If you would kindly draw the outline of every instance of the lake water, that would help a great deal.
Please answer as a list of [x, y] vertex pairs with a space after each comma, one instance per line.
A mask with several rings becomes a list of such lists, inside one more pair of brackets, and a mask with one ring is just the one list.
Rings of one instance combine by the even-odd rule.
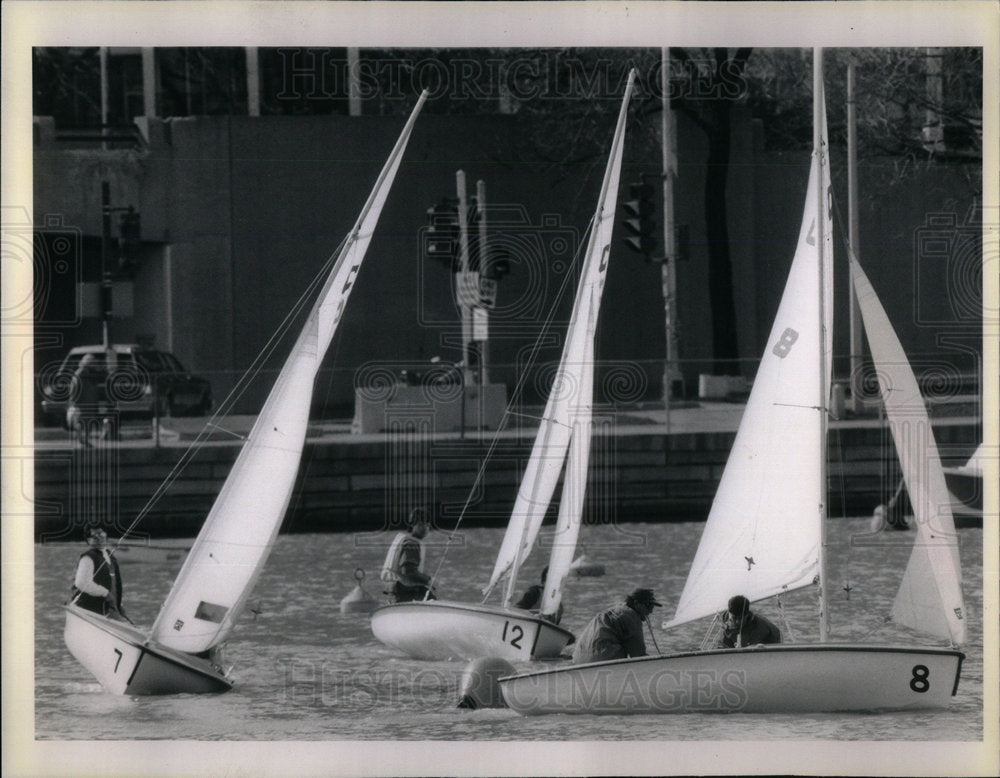
[[[360, 773], [382, 763], [393, 774], [409, 773], [422, 759], [450, 755], [453, 744], [527, 740], [504, 756], [509, 759], [552, 758], [557, 741], [591, 741], [561, 758], [560, 769], [594, 771], [602, 759], [613, 758], [607, 771], [640, 771], [643, 758], [652, 758], [655, 772], [670, 772], [682, 762], [661, 763], [707, 747], [709, 764], [730, 765], [713, 745], [746, 740], [739, 753], [753, 755], [753, 743], [773, 773], [777, 742], [808, 747], [807, 758], [819, 759], [827, 746], [843, 772], [849, 763], [839, 741], [852, 741], [852, 759], [864, 753], [865, 741], [910, 743], [897, 758], [926, 753], [931, 765], [947, 741], [974, 743], [983, 739], [983, 531], [977, 528], [960, 530], [969, 641], [957, 696], [947, 710], [929, 713], [787, 715], [519, 716], [508, 710], [467, 711], [455, 708], [463, 661], [420, 662], [385, 647], [373, 639], [366, 614], [340, 614], [339, 601], [353, 589], [355, 568], [366, 570], [365, 590], [382, 598], [377, 572], [390, 537], [387, 533], [281, 535], [251, 601], [226, 649], [226, 661], [234, 666], [235, 689], [222, 695], [127, 698], [108, 695], [64, 648], [62, 609], [82, 545], [52, 544], [35, 546], [35, 739], [42, 741], [165, 741], [267, 741], [306, 741], [290, 752], [277, 745], [258, 758], [227, 750], [248, 772], [208, 769], [207, 774], [253, 774], [264, 765], [289, 768], [316, 758], [333, 773]], [[687, 625], [669, 633], [658, 627], [676, 603], [703, 524], [623, 524], [584, 528], [581, 539], [587, 557], [606, 566], [605, 576], [570, 578], [563, 625], [577, 633], [594, 612], [612, 604], [637, 585], [652, 587], [667, 606], [654, 614], [656, 647], [646, 636], [649, 653], [698, 647], [705, 624]], [[868, 535], [868, 519], [834, 519], [830, 525], [831, 640], [867, 642], [924, 642], [884, 620], [909, 554], [913, 532]], [[459, 532], [446, 550], [446, 532], [433, 532], [428, 539], [428, 570], [440, 567], [438, 595], [477, 602], [503, 531], [479, 528]], [[126, 607], [136, 624], [151, 625], [179, 567], [177, 560], [123, 563]], [[814, 591], [785, 597], [786, 638], [817, 639]], [[616, 762], [622, 741], [675, 745], [660, 758], [630, 749]], [[536, 551], [524, 569], [522, 589], [537, 579], [546, 555]], [[457, 761], [470, 773], [501, 772], [500, 763]], [[146, 742], [142, 754], [160, 753], [160, 767], [176, 758]], [[759, 609], [785, 627], [775, 603], [764, 603]], [[750, 764], [743, 755], [728, 771], [743, 772]], [[378, 741], [353, 746], [344, 741]]]

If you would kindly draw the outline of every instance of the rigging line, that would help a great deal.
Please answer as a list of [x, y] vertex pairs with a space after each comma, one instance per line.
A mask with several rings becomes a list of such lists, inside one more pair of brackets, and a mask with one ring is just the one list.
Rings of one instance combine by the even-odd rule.
[[217, 427], [215, 421], [226, 416], [248, 389], [254, 378], [258, 376], [267, 360], [273, 353], [309, 300], [316, 288], [324, 282], [336, 260], [340, 258], [353, 241], [347, 235], [326, 260], [249, 366], [226, 397], [176, 463], [140, 510], [119, 539], [118, 544], [128, 537], [177, 479], [189, 463], [206, 444], [212, 427]]
[[780, 594], [776, 595], [776, 599], [781, 619], [785, 628], [788, 640], [787, 642], [795, 643], [797, 639], [786, 611], [783, 599]]
[[533, 420], [542, 422], [543, 420], [553, 424], [557, 424], [570, 429], [574, 428], [572, 424], [567, 424], [559, 420], [547, 417], [543, 415], [539, 416], [529, 414], [517, 413], [513, 413], [510, 415], [520, 418]]
[[[572, 273], [567, 272], [564, 277], [539, 334], [534, 341], [532, 349], [520, 374], [485, 455], [454, 527], [449, 533], [445, 546], [431, 579], [431, 584], [436, 579], [443, 565], [455, 535], [484, 476], [486, 467], [499, 443], [500, 433], [504, 430], [508, 419], [515, 415], [511, 410], [515, 402], [520, 399], [528, 376], [528, 368], [533, 365], [541, 348], [541, 342], [548, 333], [553, 323], [557, 307], [562, 300]], [[577, 266], [588, 241], [581, 241], [569, 267]], [[594, 226], [594, 217], [591, 217], [583, 236], [589, 240], [589, 236]]]
[[782, 403], [776, 402], [771, 405], [778, 407], [786, 407], [820, 411], [829, 411], [829, 409], [816, 405], [789, 403]]
[[230, 435], [237, 440], [246, 441], [247, 436], [226, 428], [220, 425], [215, 423], [210, 419], [205, 425], [217, 431]]
[[645, 621], [647, 627], [653, 644], [656, 649], [658, 655], [662, 655], [662, 651], [660, 649], [656, 641], [652, 626], [647, 618]]

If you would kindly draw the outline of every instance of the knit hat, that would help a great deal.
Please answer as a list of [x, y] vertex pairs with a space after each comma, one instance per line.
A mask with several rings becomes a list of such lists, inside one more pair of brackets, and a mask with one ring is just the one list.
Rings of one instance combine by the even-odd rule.
[[653, 590], [646, 588], [637, 588], [626, 598], [626, 602], [635, 602], [640, 603], [651, 609], [656, 606], [661, 606], [662, 604], [656, 600]]

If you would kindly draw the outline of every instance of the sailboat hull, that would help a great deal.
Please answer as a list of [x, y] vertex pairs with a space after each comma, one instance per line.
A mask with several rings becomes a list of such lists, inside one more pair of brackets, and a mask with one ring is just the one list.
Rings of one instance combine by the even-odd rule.
[[618, 660], [565, 667], [501, 678], [499, 682], [506, 705], [524, 715], [551, 714], [620, 714], [737, 712], [752, 713], [795, 713], [900, 710], [946, 707], [957, 689], [963, 653], [948, 649], [821, 644], [813, 645], [776, 645], [742, 649], [725, 649]]
[[71, 653], [85, 668], [91, 672], [109, 693], [127, 695], [153, 695], [219, 693], [232, 689], [232, 682], [208, 661], [150, 642], [144, 633], [128, 625], [73, 606], [67, 606], [64, 639]]
[[371, 626], [374, 636], [382, 643], [419, 659], [437, 660], [497, 657], [512, 661], [555, 657], [575, 639], [571, 632], [526, 611], [448, 601], [435, 600], [399, 603], [378, 608], [372, 615]]

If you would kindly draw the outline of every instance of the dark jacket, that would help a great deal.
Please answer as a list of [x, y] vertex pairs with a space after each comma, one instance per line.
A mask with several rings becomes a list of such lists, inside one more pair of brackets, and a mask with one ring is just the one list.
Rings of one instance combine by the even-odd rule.
[[[105, 563], [102, 551], [97, 548], [90, 548], [80, 556], [89, 556], [95, 570], [92, 581], [114, 593], [115, 605], [121, 611], [122, 590], [120, 571], [118, 563], [114, 555], [109, 553], [110, 566]], [[73, 585], [72, 590], [72, 596], [79, 607], [104, 615], [108, 614], [108, 602], [104, 599], [82, 592]]]
[[529, 587], [515, 605], [516, 608], [528, 610], [537, 609], [541, 600], [544, 589], [542, 585], [536, 584]]
[[741, 629], [726, 629], [721, 642], [722, 647], [736, 647], [737, 639], [737, 633], [739, 632], [741, 648], [759, 644], [772, 644], [781, 643], [780, 631], [774, 624], [764, 617], [751, 613]]
[[414, 537], [408, 537], [403, 540], [400, 552], [398, 571], [400, 582], [408, 586], [424, 584], [429, 582], [429, 576], [420, 570], [421, 554], [421, 541]]
[[573, 654], [573, 662], [582, 663], [630, 657], [646, 656], [646, 651], [642, 629], [642, 620], [636, 611], [624, 604], [609, 609], [595, 616], [584, 629], [578, 638]]

